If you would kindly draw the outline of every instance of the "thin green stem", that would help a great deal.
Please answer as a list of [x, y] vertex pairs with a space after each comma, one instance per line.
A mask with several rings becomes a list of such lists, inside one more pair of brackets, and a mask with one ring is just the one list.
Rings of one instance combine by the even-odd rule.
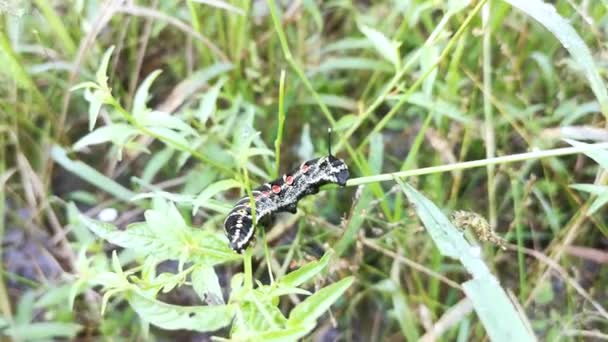
[[480, 10], [487, 0], [481, 0], [470, 13], [453, 37], [450, 40], [441, 54], [429, 69], [425, 71], [421, 77], [413, 83], [411, 87], [401, 95], [400, 99], [373, 129], [371, 133], [367, 135], [357, 149], [360, 148], [369, 142], [369, 137], [383, 129], [386, 124], [398, 113], [400, 109], [407, 101], [411, 95], [415, 91], [421, 86], [423, 82], [438, 66], [447, 56], [451, 51], [453, 47], [469, 26], [469, 24], [475, 16]]
[[576, 154], [591, 151], [608, 149], [608, 143], [598, 143], [582, 146], [570, 147], [537, 151], [485, 159], [444, 165], [417, 169], [392, 173], [381, 174], [373, 176], [362, 177], [350, 179], [345, 186], [355, 186], [365, 184], [387, 181], [392, 181], [394, 177], [401, 178], [444, 172], [467, 169], [492, 165], [503, 164], [538, 159]]
[[260, 233], [262, 237], [264, 252], [265, 257], [268, 270], [269, 280], [270, 278], [270, 284], [274, 284], [274, 278], [272, 270], [271, 263], [270, 254], [267, 242], [265, 231], [261, 228]]
[[[466, 30], [473, 19], [487, 0], [481, 0], [469, 14], [458, 30], [448, 42], [445, 48], [434, 64], [402, 95], [400, 99], [386, 115], [374, 128], [373, 132], [368, 134], [362, 143], [359, 147], [369, 142], [369, 137], [375, 132], [381, 130], [406, 102], [409, 97], [424, 81], [447, 55]], [[341, 137], [336, 149], [338, 151], [347, 140], [371, 114], [376, 108], [382, 104], [388, 95], [397, 85], [399, 81], [416, 61], [417, 61], [425, 47], [432, 44], [448, 21], [447, 19], [452, 16], [452, 13], [448, 13], [426, 41], [424, 46], [414, 53], [414, 54], [395, 76], [391, 80], [376, 99], [360, 117], [351, 128]]]
[[333, 129], [335, 127], [336, 121], [327, 106], [323, 102], [317, 93], [301, 68], [293, 57], [287, 42], [286, 36], [277, 13], [276, 4], [275, 0], [267, 0], [275, 29], [278, 35], [281, 47], [285, 58], [304, 84], [307, 89], [312, 95], [318, 105], [328, 121]]
[[247, 289], [253, 289], [253, 283], [252, 262], [252, 257], [253, 249], [251, 248], [247, 248], [246, 250], [245, 248], [243, 263], [244, 261], [244, 271], [245, 275], [244, 282], [244, 287]]
[[285, 120], [284, 101], [284, 90], [285, 74], [285, 70], [281, 70], [279, 88], [279, 94], [278, 117], [278, 127], [277, 136], [274, 143], [275, 149], [275, 172], [274, 176], [278, 177], [280, 170], [280, 149], [282, 142], [284, 124]]

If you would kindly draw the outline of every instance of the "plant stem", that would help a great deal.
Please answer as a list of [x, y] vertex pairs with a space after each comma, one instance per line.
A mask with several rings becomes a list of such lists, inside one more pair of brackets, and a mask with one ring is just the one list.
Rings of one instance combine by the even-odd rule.
[[347, 182], [346, 186], [355, 186], [359, 185], [393, 180], [394, 177], [403, 178], [442, 172], [446, 172], [500, 164], [510, 163], [522, 161], [561, 156], [576, 154], [589, 151], [608, 149], [608, 143], [597, 143], [584, 146], [569, 147], [547, 150], [543, 150], [478, 160], [464, 162], [430, 167], [392, 173], [381, 174], [373, 176], [355, 178], [351, 179]]
[[274, 143], [275, 147], [275, 177], [278, 177], [280, 170], [280, 149], [282, 141], [283, 131], [285, 119], [284, 104], [284, 88], [285, 74], [285, 70], [281, 70], [279, 88], [279, 94], [278, 117], [278, 128], [277, 135], [276, 139]]

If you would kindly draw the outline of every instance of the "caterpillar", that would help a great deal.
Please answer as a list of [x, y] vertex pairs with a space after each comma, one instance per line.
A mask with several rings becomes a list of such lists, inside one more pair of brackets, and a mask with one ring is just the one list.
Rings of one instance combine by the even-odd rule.
[[[252, 195], [255, 201], [256, 221], [266, 223], [273, 217], [275, 213], [282, 212], [296, 213], [298, 201], [306, 196], [317, 193], [322, 185], [333, 183], [343, 186], [350, 177], [348, 167], [344, 161], [335, 157], [331, 153], [331, 129], [328, 133], [328, 155], [304, 162], [297, 168], [277, 179], [266, 183], [252, 190]], [[245, 250], [254, 238], [255, 228], [252, 221], [250, 197], [245, 196], [238, 200], [224, 221], [225, 232], [229, 240], [229, 244], [232, 249], [239, 253]]]

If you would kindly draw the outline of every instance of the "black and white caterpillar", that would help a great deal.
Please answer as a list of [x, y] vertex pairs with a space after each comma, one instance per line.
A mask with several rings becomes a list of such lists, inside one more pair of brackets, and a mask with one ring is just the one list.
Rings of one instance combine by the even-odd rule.
[[[296, 213], [298, 201], [305, 196], [317, 193], [322, 185], [333, 183], [344, 186], [349, 178], [349, 171], [345, 162], [333, 156], [330, 149], [328, 155], [304, 162], [296, 169], [273, 181], [266, 183], [251, 191], [255, 201], [256, 221], [261, 222], [267, 222], [276, 212], [285, 212]], [[252, 220], [250, 198], [246, 196], [239, 199], [224, 221], [224, 227], [231, 248], [239, 253], [246, 249], [254, 237], [255, 229]]]

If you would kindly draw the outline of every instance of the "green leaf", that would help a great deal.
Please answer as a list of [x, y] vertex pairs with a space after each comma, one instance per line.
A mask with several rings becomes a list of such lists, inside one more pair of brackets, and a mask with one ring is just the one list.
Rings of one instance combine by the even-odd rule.
[[13, 326], [8, 328], [3, 331], [3, 334], [11, 337], [16, 340], [48, 340], [65, 338], [69, 339], [73, 339], [83, 327], [81, 325], [73, 323], [53, 322], [37, 322], [21, 325]]
[[569, 21], [560, 16], [555, 7], [551, 4], [545, 3], [539, 0], [503, 0], [524, 12], [539, 22], [553, 34], [569, 52], [582, 69], [600, 105], [605, 116], [608, 117], [608, 92], [595, 64], [591, 53], [588, 47], [578, 33], [574, 30]]
[[87, 146], [99, 144], [107, 142], [111, 142], [119, 146], [123, 146], [131, 139], [136, 136], [139, 132], [138, 130], [126, 124], [114, 124], [101, 127], [89, 133], [77, 141], [73, 146], [73, 150], [80, 150]]
[[217, 330], [230, 324], [234, 315], [234, 307], [230, 305], [202, 306], [182, 306], [172, 305], [149, 298], [137, 292], [133, 291], [128, 295], [128, 301], [131, 306], [143, 320], [166, 330], [175, 330], [182, 329], [203, 332], [208, 332]]
[[336, 123], [333, 128], [333, 130], [337, 132], [344, 131], [345, 131], [350, 128], [358, 121], [358, 117], [357, 116], [352, 114], [348, 114], [341, 117], [340, 118]]
[[520, 317], [513, 304], [494, 276], [490, 272], [478, 253], [473, 251], [474, 246], [470, 245], [459, 230], [452, 224], [439, 208], [412, 187], [395, 178], [396, 182], [400, 185], [402, 190], [414, 207], [419, 218], [441, 253], [446, 256], [459, 259], [463, 266], [473, 275], [473, 279], [463, 284], [466, 294], [472, 301], [475, 309], [492, 341], [535, 341], [533, 333], [527, 330], [524, 317]]
[[328, 264], [330, 259], [333, 252], [329, 251], [320, 259], [316, 261], [310, 262], [294, 271], [286, 275], [277, 281], [279, 285], [289, 287], [296, 287], [307, 281], [315, 276], [321, 272]]
[[290, 313], [288, 321], [288, 327], [295, 327], [303, 325], [307, 325], [316, 323], [316, 320], [336, 301], [340, 298], [343, 294], [352, 284], [355, 278], [351, 276], [343, 279], [320, 290], [315, 293], [296, 306]]
[[188, 135], [197, 136], [197, 132], [188, 124], [184, 122], [181, 118], [164, 112], [156, 111], [152, 111], [141, 115], [138, 119], [138, 123], [143, 126], [148, 127], [159, 127], [166, 128], [178, 131]]
[[160, 74], [163, 71], [159, 70], [155, 70], [148, 75], [141, 84], [138, 88], [135, 94], [133, 102], [132, 110], [132, 114], [138, 122], [142, 116], [144, 116], [147, 111], [146, 105], [149, 95], [149, 90], [151, 85], [154, 81]]
[[155, 134], [158, 138], [169, 146], [173, 147], [179, 150], [182, 150], [190, 146], [190, 144], [183, 134], [181, 133], [165, 127], [155, 126], [151, 127], [148, 127], [148, 130]]
[[219, 280], [216, 273], [212, 267], [201, 266], [194, 269], [191, 276], [192, 284], [194, 290], [202, 300], [213, 301], [219, 304], [224, 304], [223, 294], [219, 282]]
[[175, 150], [169, 147], [166, 147], [160, 151], [153, 154], [150, 159], [146, 164], [144, 169], [141, 175], [141, 179], [146, 183], [150, 183], [158, 172], [166, 165], [174, 154]]
[[369, 70], [389, 73], [394, 71], [390, 65], [380, 60], [360, 57], [342, 57], [338, 58], [329, 58], [323, 61], [314, 71], [314, 73], [328, 73], [333, 71], [346, 70]]
[[307, 335], [315, 328], [316, 324], [310, 324], [308, 325], [303, 325], [291, 327], [285, 329], [275, 330], [270, 330], [266, 332], [260, 334], [256, 336], [259, 341], [274, 342], [289, 342], [296, 341], [303, 337]]
[[[608, 169], [608, 150], [604, 149], [599, 149], [591, 150], [582, 152], [587, 156], [595, 161], [603, 168]], [[579, 147], [590, 146], [590, 144], [583, 143], [575, 140], [569, 139], [564, 139], [566, 142], [575, 147]]]
[[226, 180], [221, 180], [214, 183], [205, 188], [195, 199], [193, 203], [193, 216], [197, 212], [199, 207], [203, 206], [208, 200], [217, 194], [232, 188], [237, 188], [241, 187], [241, 183], [233, 179], [224, 179]]
[[80, 161], [72, 161], [67, 155], [64, 149], [57, 145], [54, 145], [51, 150], [51, 156], [55, 162], [59, 164], [68, 171], [76, 175], [86, 181], [92, 184], [98, 188], [124, 201], [128, 201], [135, 196], [135, 194], [113, 180], [100, 173], [99, 171]]
[[367, 38], [374, 46], [379, 55], [380, 55], [388, 61], [394, 66], [396, 70], [400, 70], [400, 60], [398, 48], [399, 44], [395, 42], [390, 40], [382, 33], [376, 30], [364, 25], [360, 25], [359, 29]]
[[105, 102], [105, 95], [103, 91], [99, 89], [92, 91], [89, 89], [85, 89], [84, 96], [85, 100], [89, 102], [88, 116], [89, 122], [89, 131], [92, 131], [95, 126], [96, 122], [102, 106]]
[[200, 103], [196, 116], [198, 119], [200, 124], [204, 125], [210, 116], [211, 117], [215, 113], [216, 109], [216, 103], [220, 93], [222, 87], [225, 82], [225, 79], [221, 79], [205, 93]]
[[[440, 99], [432, 99], [420, 92], [412, 94], [408, 97], [406, 99], [408, 103], [419, 106], [428, 110], [462, 123], [470, 123], [472, 120], [456, 106], [453, 104]], [[402, 95], [398, 95], [394, 96], [388, 96], [388, 99], [393, 100], [399, 100]]]
[[117, 246], [131, 249], [143, 256], [152, 255], [161, 260], [180, 260], [184, 259], [201, 265], [212, 266], [217, 264], [240, 259], [240, 255], [230, 249], [226, 237], [222, 233], [199, 229], [195, 229], [170, 220], [171, 214], [165, 211], [157, 213], [146, 211], [146, 218], [151, 222], [142, 222], [130, 224], [125, 230], [120, 230], [110, 224], [94, 220], [80, 214], [79, 219], [89, 229], [98, 236]]
[[96, 83], [104, 89], [109, 89], [107, 81], [108, 79], [107, 74], [107, 70], [111, 56], [115, 47], [111, 45], [106, 51], [103, 56], [99, 67], [96, 73]]

